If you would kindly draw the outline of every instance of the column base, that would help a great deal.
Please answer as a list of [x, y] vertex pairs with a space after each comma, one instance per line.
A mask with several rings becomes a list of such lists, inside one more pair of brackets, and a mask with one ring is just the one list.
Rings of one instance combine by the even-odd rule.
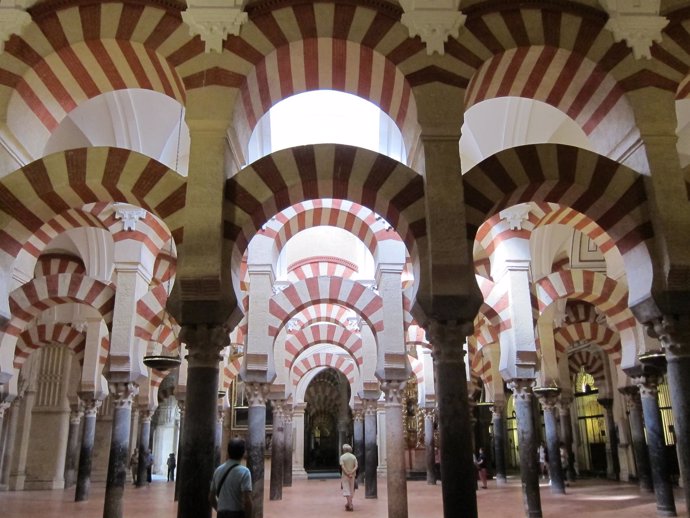
[[293, 481], [294, 479], [301, 480], [305, 480], [309, 477], [305, 469], [303, 468], [293, 468], [292, 473]]
[[675, 510], [671, 509], [663, 509], [657, 508], [657, 515], [661, 517], [675, 517], [677, 516], [677, 512]]

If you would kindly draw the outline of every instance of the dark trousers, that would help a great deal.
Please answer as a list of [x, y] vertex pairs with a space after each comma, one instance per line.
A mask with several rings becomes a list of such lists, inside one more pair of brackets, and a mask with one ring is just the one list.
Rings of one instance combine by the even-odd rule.
[[170, 467], [172, 468], [168, 468], [168, 472], [167, 479], [169, 481], [174, 481], [174, 477], [175, 469], [174, 467]]
[[246, 516], [245, 515], [244, 511], [232, 511], [222, 510], [217, 512], [217, 518], [243, 518]]

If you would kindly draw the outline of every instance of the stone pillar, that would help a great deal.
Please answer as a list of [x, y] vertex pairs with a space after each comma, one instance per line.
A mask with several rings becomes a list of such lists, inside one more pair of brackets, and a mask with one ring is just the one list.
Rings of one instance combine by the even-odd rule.
[[358, 482], [362, 483], [364, 476], [365, 457], [364, 446], [364, 413], [361, 404], [356, 403], [353, 412], [353, 424], [354, 442], [353, 446], [355, 455], [357, 458], [359, 469]]
[[657, 513], [661, 516], [676, 516], [676, 508], [666, 455], [662, 421], [658, 401], [658, 384], [661, 376], [650, 374], [636, 378], [632, 381], [638, 384], [640, 393], [645, 425], [647, 432], [647, 442], [652, 471], [653, 482], [657, 503]]
[[525, 513], [528, 518], [541, 518], [542, 514], [539, 488], [538, 445], [539, 436], [534, 424], [533, 405], [532, 401], [534, 380], [530, 379], [515, 379], [510, 382], [509, 386], [513, 392], [515, 410], [517, 419], [520, 460], [520, 465]]
[[83, 408], [83, 426], [81, 446], [80, 450], [75, 498], [76, 502], [88, 500], [90, 491], [91, 480], [92, 458], [96, 427], [96, 418], [98, 409], [101, 405], [102, 401], [91, 397], [82, 397], [81, 400]]
[[284, 477], [285, 439], [285, 409], [286, 403], [285, 399], [276, 399], [272, 400], [273, 418], [273, 431], [271, 449], [271, 466], [270, 481], [269, 500], [282, 500], [282, 490]]
[[10, 411], [11, 401], [3, 401], [0, 405], [0, 490], [5, 490], [6, 488], [5, 484], [2, 478], [2, 474], [4, 471], [4, 460], [6, 451], [9, 449], [7, 438], [9, 434]]
[[387, 380], [381, 383], [381, 389], [385, 395], [386, 423], [386, 446], [387, 470], [388, 518], [407, 518], [408, 512], [406, 477], [405, 454], [406, 449], [403, 426], [402, 391], [405, 385], [405, 381], [395, 380]]
[[567, 480], [571, 482], [575, 481], [576, 477], [575, 464], [575, 458], [573, 448], [573, 439], [572, 426], [570, 412], [571, 397], [567, 397], [561, 394], [558, 406], [560, 421], [560, 434], [561, 440], [565, 445], [568, 456], [568, 464], [566, 472]]
[[507, 441], [507, 434], [506, 425], [504, 417], [504, 403], [495, 402], [492, 406], [493, 443], [494, 455], [494, 459], [496, 470], [496, 479], [497, 485], [507, 484], [506, 467], [505, 446]]
[[19, 421], [19, 412], [21, 399], [17, 398], [12, 403], [9, 414], [9, 423], [7, 429], [7, 435], [5, 438], [5, 444], [3, 452], [2, 467], [2, 471], [0, 474], [0, 483], [1, 483], [9, 488], [10, 476], [10, 471], [15, 448], [17, 425]]
[[223, 439], [223, 427], [225, 411], [221, 403], [217, 408], [216, 426], [215, 430], [214, 447], [214, 466], [217, 467], [222, 463], [223, 452], [221, 450]]
[[252, 518], [263, 518], [264, 484], [264, 456], [266, 433], [266, 399], [269, 389], [268, 383], [245, 383], [246, 393], [249, 401], [248, 418], [247, 465], [251, 473], [253, 489], [252, 494], [253, 509]]
[[607, 478], [614, 480], [619, 480], [620, 468], [620, 463], [618, 453], [618, 441], [613, 410], [613, 398], [602, 398], [597, 400], [604, 409], [607, 432], [606, 450], [607, 456]]
[[628, 411], [628, 418], [630, 425], [632, 442], [635, 459], [636, 469], [640, 490], [644, 492], [651, 493], [654, 491], [653, 487], [649, 455], [645, 437], [643, 416], [642, 415], [642, 405], [638, 386], [629, 386], [624, 388], [620, 389], [625, 398]]
[[541, 388], [534, 391], [537, 395], [543, 409], [547, 451], [548, 457], [551, 492], [557, 494], [565, 494], [565, 484], [561, 462], [557, 422], [555, 413], [560, 389]]
[[304, 430], [305, 404], [303, 403], [297, 403], [293, 408], [294, 440], [295, 445], [293, 455], [293, 468], [292, 466], [293, 476], [302, 479], [307, 479], [307, 474], [304, 468], [305, 448], [304, 440], [305, 436]]
[[667, 377], [673, 410], [676, 444], [683, 490], [686, 504], [690, 507], [690, 366], [690, 318], [687, 314], [682, 316], [676, 315], [672, 317], [666, 316], [656, 322], [654, 326], [655, 333], [659, 338], [664, 348], [667, 362]]
[[187, 345], [188, 353], [187, 386], [185, 398], [185, 413], [180, 452], [181, 463], [178, 470], [179, 488], [178, 518], [210, 518], [212, 511], [208, 498], [210, 483], [214, 469], [215, 434], [217, 419], [217, 404], [220, 352], [229, 342], [229, 334], [222, 326], [209, 324], [184, 325], [179, 339]]
[[422, 412], [424, 417], [424, 439], [425, 453], [426, 475], [426, 480], [428, 485], [436, 485], [435, 461], [434, 428], [434, 424], [435, 408], [431, 407], [422, 408]]
[[153, 413], [148, 407], [143, 407], [139, 409], [139, 418], [138, 451], [138, 468], [136, 486], [139, 487], [143, 487], [147, 485], [147, 474], [148, 470], [147, 465], [147, 461], [149, 450], [149, 446], [151, 431], [151, 420]]
[[365, 461], [364, 465], [365, 471], [365, 498], [377, 498], [377, 478], [378, 456], [378, 448], [376, 440], [377, 430], [377, 400], [373, 399], [363, 399], [364, 425], [364, 455]]
[[182, 466], [184, 459], [182, 446], [183, 442], [184, 426], [185, 421], [184, 417], [185, 413], [185, 400], [178, 398], [177, 402], [179, 410], [179, 428], [177, 448], [177, 462], [174, 497], [174, 501], [178, 501], [179, 497], [181, 482], [180, 482], [182, 470]]
[[430, 340], [433, 345], [433, 355], [437, 386], [436, 397], [438, 404], [443, 510], [443, 518], [477, 518], [477, 493], [476, 470], [473, 460], [472, 435], [467, 388], [466, 370], [463, 345], [468, 335], [472, 333], [473, 326], [471, 322], [453, 322], [443, 323], [433, 320], [429, 328]]
[[127, 474], [132, 402], [138, 391], [138, 386], [130, 382], [110, 382], [109, 386], [111, 394], [111, 400], [114, 409], [113, 416], [109, 459], [104, 503], [103, 518], [122, 518], [123, 514], [122, 502]]
[[69, 424], [68, 439], [64, 472], [65, 488], [70, 488], [76, 484], [78, 460], [79, 452], [79, 435], [82, 415], [83, 415], [82, 409], [77, 404], [77, 408], [72, 410], [70, 414]]
[[285, 444], [283, 470], [283, 487], [291, 487], [292, 485], [293, 444], [293, 412], [292, 405], [286, 405], [284, 416], [284, 430], [285, 436], [284, 440]]
[[376, 424], [377, 436], [376, 440], [377, 448], [377, 475], [384, 475], [387, 471], [387, 453], [386, 446], [387, 442], [386, 423], [386, 418], [385, 401], [377, 401]]

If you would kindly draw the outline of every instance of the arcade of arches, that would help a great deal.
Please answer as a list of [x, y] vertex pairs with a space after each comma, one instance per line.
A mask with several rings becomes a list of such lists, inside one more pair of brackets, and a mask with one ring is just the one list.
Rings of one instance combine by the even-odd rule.
[[[0, 7], [0, 258], [0, 489], [7, 491], [72, 489], [76, 501], [89, 499], [91, 485], [104, 486], [103, 518], [122, 518], [131, 454], [139, 451], [138, 485], [145, 485], [147, 449], [153, 451], [153, 473], [163, 473], [169, 452], [178, 455], [177, 510], [179, 518], [210, 518], [207, 487], [231, 436], [245, 436], [253, 482], [254, 518], [263, 518], [263, 499], [280, 500], [294, 480], [335, 471], [339, 446], [351, 441], [359, 458], [361, 484], [367, 497], [377, 498], [377, 484], [386, 484], [389, 518], [408, 518], [407, 478], [440, 479], [444, 517], [478, 517], [474, 452], [485, 447], [498, 485], [520, 476], [526, 516], [542, 517], [537, 449], [546, 444], [552, 493], [565, 493], [569, 478], [605, 476], [654, 493], [659, 515], [676, 516], [675, 493], [690, 502], [690, 1], [597, 0], [511, 2], [482, 0], [317, 0], [187, 0], [7, 0]], [[273, 106], [316, 90], [333, 90], [333, 106], [348, 94], [377, 107], [379, 141], [366, 149], [354, 141], [314, 143], [278, 149], [271, 134], [279, 125]], [[360, 125], [325, 119], [307, 124], [342, 125], [353, 135], [365, 132]], [[295, 133], [302, 116], [298, 111], [286, 127]]]

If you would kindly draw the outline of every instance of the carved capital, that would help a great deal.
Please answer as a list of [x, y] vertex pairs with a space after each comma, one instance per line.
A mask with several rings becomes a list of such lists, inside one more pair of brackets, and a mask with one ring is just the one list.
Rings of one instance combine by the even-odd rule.
[[499, 419], [503, 418], [503, 416], [505, 408], [505, 403], [501, 401], [502, 402], [496, 402], [494, 401], [491, 405], [492, 420], [493, 419]]
[[533, 394], [533, 388], [535, 385], [535, 380], [530, 378], [516, 378], [511, 380], [507, 384], [508, 388], [512, 391], [515, 398], [519, 400], [526, 401], [531, 401]]
[[403, 392], [406, 382], [397, 380], [386, 380], [381, 383], [381, 389], [384, 394], [386, 406], [393, 405], [402, 405]]
[[147, 213], [145, 209], [132, 206], [124, 206], [115, 208], [115, 218], [122, 220], [124, 231], [135, 231], [137, 221], [145, 218]]
[[245, 393], [248, 399], [249, 406], [265, 406], [268, 393], [270, 387], [268, 383], [263, 383], [245, 382]]
[[670, 362], [677, 358], [690, 356], [690, 315], [667, 315], [647, 323], [647, 329], [649, 334], [659, 339], [666, 353], [667, 358]]
[[79, 407], [70, 411], [70, 414], [69, 421], [71, 425], [76, 425], [80, 424], [82, 418], [84, 413], [81, 407], [81, 405], [79, 405]]
[[10, 7], [0, 7], [0, 52], [4, 52], [4, 45], [13, 34], [22, 34], [23, 30], [32, 22], [32, 18], [28, 13], [21, 9]]
[[179, 339], [186, 344], [188, 352], [187, 358], [191, 367], [217, 367], [220, 360], [221, 360], [220, 351], [231, 343], [229, 333], [222, 325], [196, 324], [198, 325], [186, 325], [182, 327]]
[[628, 411], [636, 410], [641, 410], [641, 400], [639, 387], [634, 385], [630, 385], [619, 389], [619, 392], [624, 396], [626, 404]]
[[140, 422], [143, 423], [147, 422], [150, 423], [154, 412], [148, 408], [148, 406], [144, 407], [141, 407], [138, 409], [139, 411]]
[[640, 398], [653, 398], [656, 400], [658, 397], [658, 386], [661, 380], [660, 376], [651, 374], [633, 378], [632, 382], [636, 384], [639, 388]]
[[376, 415], [378, 406], [377, 400], [373, 399], [362, 399], [363, 410], [365, 417], [367, 416]]
[[131, 408], [134, 397], [138, 394], [139, 388], [137, 384], [130, 382], [112, 382], [108, 384], [111, 396], [111, 401], [115, 409], [124, 408]]
[[190, 35], [194, 36], [199, 35], [205, 44], [205, 52], [214, 52], [221, 53], [223, 49], [223, 43], [229, 34], [239, 36], [241, 26], [248, 21], [248, 15], [243, 10], [243, 0], [188, 0], [188, 8], [182, 12], [182, 19], [190, 27]]
[[625, 40], [628, 47], [632, 49], [634, 57], [638, 60], [642, 58], [651, 59], [651, 49], [653, 42], [662, 42], [662, 31], [670, 21], [659, 15], [660, 7], [660, 0], [648, 0], [633, 2], [626, 0], [601, 0], [602, 4], [609, 14], [609, 19], [605, 28], [613, 33], [615, 42]]
[[474, 331], [474, 326], [472, 322], [460, 321], [445, 321], [431, 320], [428, 325], [427, 331], [432, 348], [432, 357], [435, 362], [464, 362], [464, 357], [466, 353], [463, 346], [468, 336], [472, 335]]
[[563, 417], [565, 416], [569, 416], [570, 412], [570, 405], [573, 399], [572, 396], [568, 395], [561, 394], [559, 399], [558, 408], [559, 412], [559, 416]]
[[271, 399], [272, 406], [272, 410], [274, 419], [274, 424], [276, 420], [283, 420], [285, 417], [286, 403], [286, 399]]
[[80, 400], [83, 411], [84, 417], [90, 417], [97, 415], [98, 410], [102, 404], [102, 400], [91, 397], [92, 398], [84, 397], [80, 396]]
[[401, 5], [405, 11], [401, 18], [401, 23], [408, 28], [410, 37], [418, 36], [426, 45], [427, 54], [430, 55], [436, 52], [443, 56], [445, 52], [444, 44], [450, 36], [458, 37], [460, 29], [465, 24], [466, 16], [458, 11], [460, 0], [400, 0]]
[[420, 408], [420, 410], [425, 420], [429, 420], [433, 421], [436, 415], [436, 408], [432, 407], [422, 407], [424, 408]]
[[290, 404], [286, 404], [284, 408], [284, 413], [283, 417], [286, 429], [287, 428], [288, 428], [292, 425], [293, 419], [293, 406]]
[[353, 411], [353, 420], [356, 424], [357, 423], [363, 422], [364, 418], [364, 408], [355, 408]]

